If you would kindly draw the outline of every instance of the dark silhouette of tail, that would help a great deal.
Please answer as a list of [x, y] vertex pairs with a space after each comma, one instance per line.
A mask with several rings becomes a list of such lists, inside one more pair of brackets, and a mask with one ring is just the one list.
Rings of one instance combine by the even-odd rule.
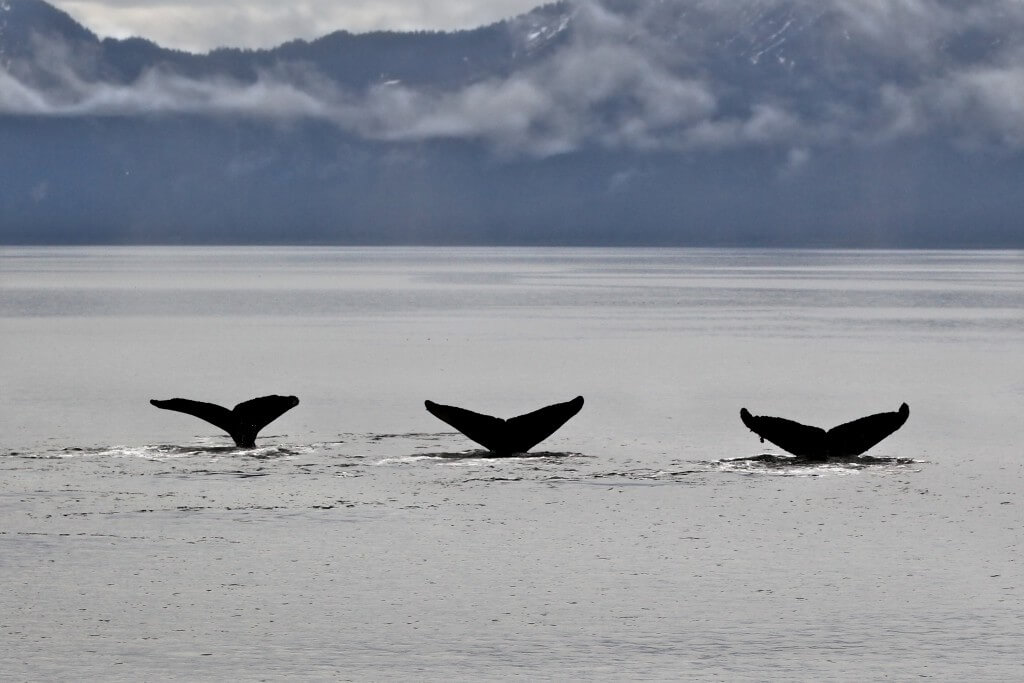
[[265, 427], [289, 410], [299, 404], [299, 399], [294, 396], [269, 395], [252, 399], [238, 404], [231, 410], [215, 404], [180, 398], [164, 400], [150, 400], [151, 404], [158, 408], [185, 413], [211, 423], [229, 434], [237, 446], [244, 448], [254, 448], [256, 435]]
[[828, 433], [829, 455], [836, 457], [850, 457], [862, 454], [899, 429], [909, 418], [909, 406], [903, 402], [898, 411], [871, 415], [832, 428]]
[[765, 416], [754, 416], [744, 408], [739, 412], [743, 423], [763, 440], [767, 440], [794, 455], [808, 459], [823, 460], [832, 457], [847, 458], [861, 455], [900, 428], [909, 417], [909, 406], [904, 402], [897, 411], [871, 415], [835, 427], [827, 431], [818, 427], [808, 426], [784, 418]]
[[505, 456], [526, 452], [551, 435], [580, 411], [584, 403], [583, 397], [579, 396], [570, 401], [544, 407], [533, 412], [506, 420], [457, 407], [438, 404], [428, 400], [424, 403], [427, 411], [496, 455]]
[[827, 450], [826, 440], [827, 432], [819, 427], [807, 426], [784, 418], [752, 415], [743, 407], [740, 414], [745, 425], [760, 437], [762, 441], [768, 440], [788, 452], [800, 457], [811, 458], [824, 457]]

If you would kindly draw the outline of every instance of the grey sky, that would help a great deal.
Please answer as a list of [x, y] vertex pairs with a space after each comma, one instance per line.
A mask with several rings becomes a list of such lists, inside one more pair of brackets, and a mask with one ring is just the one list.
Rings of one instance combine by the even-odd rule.
[[472, 28], [525, 12], [540, 4], [542, 0], [370, 0], [305, 0], [290, 2], [266, 0], [50, 0], [99, 35], [114, 37], [142, 36], [167, 47], [197, 51], [205, 51], [218, 46], [247, 47], [270, 47], [295, 38], [312, 39], [340, 29], [356, 32], [384, 29], [396, 30]]

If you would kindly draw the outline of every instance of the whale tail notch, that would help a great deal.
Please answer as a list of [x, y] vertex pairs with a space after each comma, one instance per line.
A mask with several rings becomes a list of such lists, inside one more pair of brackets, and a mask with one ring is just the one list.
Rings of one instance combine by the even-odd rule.
[[251, 448], [255, 446], [255, 438], [262, 429], [299, 403], [299, 399], [294, 396], [269, 395], [252, 399], [238, 404], [231, 410], [215, 404], [180, 398], [164, 400], [150, 400], [151, 404], [159, 408], [188, 414], [210, 423], [229, 434], [237, 446], [244, 448]]
[[767, 440], [794, 455], [810, 459], [822, 460], [831, 457], [853, 457], [861, 455], [900, 428], [909, 417], [909, 406], [904, 402], [897, 411], [870, 415], [835, 427], [827, 431], [783, 418], [767, 416], [754, 416], [744, 407], [740, 412], [741, 419], [745, 425], [760, 437], [762, 441]]
[[505, 456], [526, 452], [550, 436], [580, 411], [584, 403], [583, 396], [578, 396], [570, 401], [546, 406], [535, 411], [506, 420], [457, 407], [438, 404], [429, 400], [424, 403], [427, 411], [496, 455]]

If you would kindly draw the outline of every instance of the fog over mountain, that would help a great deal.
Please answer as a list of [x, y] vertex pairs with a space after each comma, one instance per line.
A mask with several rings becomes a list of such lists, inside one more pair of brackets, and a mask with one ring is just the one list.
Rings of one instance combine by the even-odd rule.
[[336, 33], [267, 50], [219, 49], [203, 55], [168, 50], [142, 39], [102, 40], [42, 0], [0, 0], [0, 243], [368, 243], [783, 245], [818, 246], [1024, 246], [1024, 4], [1018, 0], [583, 0], [553, 4], [498, 24], [455, 33]]

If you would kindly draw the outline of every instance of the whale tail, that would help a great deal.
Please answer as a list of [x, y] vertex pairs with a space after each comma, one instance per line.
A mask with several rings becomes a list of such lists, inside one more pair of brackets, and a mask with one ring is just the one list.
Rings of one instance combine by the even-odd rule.
[[215, 404], [180, 398], [164, 400], [150, 400], [151, 404], [158, 408], [180, 412], [199, 418], [216, 426], [230, 435], [238, 447], [251, 448], [255, 446], [255, 438], [262, 429], [299, 403], [299, 399], [294, 396], [269, 395], [252, 399], [238, 404], [231, 410]]
[[909, 406], [904, 402], [897, 411], [870, 415], [835, 427], [827, 431], [817, 427], [804, 425], [788, 419], [766, 416], [754, 416], [744, 407], [740, 412], [741, 419], [745, 425], [760, 437], [762, 441], [767, 440], [794, 455], [810, 459], [824, 459], [830, 457], [850, 457], [859, 456], [900, 428], [909, 417]]
[[547, 406], [532, 412], [506, 420], [457, 407], [438, 404], [427, 400], [425, 406], [428, 412], [495, 454], [503, 456], [526, 452], [550, 436], [580, 411], [584, 403], [583, 396], [578, 396], [572, 400]]

